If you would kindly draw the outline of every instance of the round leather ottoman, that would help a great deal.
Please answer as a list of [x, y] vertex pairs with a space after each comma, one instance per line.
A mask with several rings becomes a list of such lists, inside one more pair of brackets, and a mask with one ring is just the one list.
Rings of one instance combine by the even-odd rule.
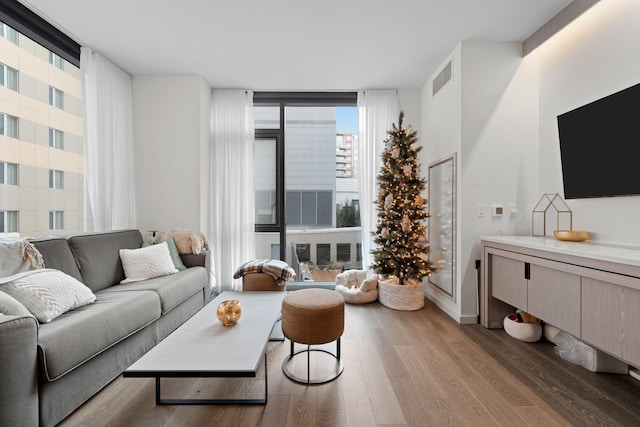
[[[282, 300], [282, 329], [286, 338], [290, 339], [291, 345], [290, 355], [284, 360], [282, 368], [284, 373], [289, 379], [302, 384], [321, 384], [329, 382], [337, 378], [343, 372], [343, 365], [340, 356], [340, 338], [344, 330], [344, 298], [336, 292], [325, 289], [304, 289], [291, 292]], [[310, 375], [310, 355], [312, 351], [327, 353], [335, 359], [335, 370], [327, 377], [312, 379]], [[289, 364], [296, 355], [307, 354], [307, 378], [305, 379], [292, 373], [289, 368]], [[328, 343], [336, 340], [336, 355], [323, 349], [312, 349], [310, 345], [319, 345]], [[305, 344], [307, 349], [294, 352], [294, 343]]]

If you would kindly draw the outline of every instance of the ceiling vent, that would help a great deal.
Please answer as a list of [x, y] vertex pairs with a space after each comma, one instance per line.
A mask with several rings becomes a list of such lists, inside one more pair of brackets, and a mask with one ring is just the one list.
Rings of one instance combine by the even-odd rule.
[[449, 61], [441, 71], [434, 79], [432, 85], [432, 96], [434, 96], [451, 80], [452, 76], [452, 61]]

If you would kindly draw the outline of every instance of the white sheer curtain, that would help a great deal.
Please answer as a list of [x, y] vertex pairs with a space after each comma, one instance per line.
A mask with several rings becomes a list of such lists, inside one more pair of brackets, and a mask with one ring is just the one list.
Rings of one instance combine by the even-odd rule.
[[81, 71], [85, 140], [84, 144], [85, 168], [85, 177], [90, 210], [87, 221], [88, 228], [98, 231], [127, 228], [134, 228], [136, 224], [135, 206], [132, 111], [132, 96], [131, 77], [105, 58], [89, 48], [83, 47], [81, 51]]
[[241, 286], [240, 281], [232, 278], [233, 274], [238, 267], [255, 258], [254, 179], [253, 168], [254, 150], [253, 92], [242, 90], [214, 90], [212, 97], [212, 117], [211, 182], [212, 195], [211, 206], [211, 244], [214, 250], [213, 268], [217, 281], [218, 290], [239, 290]]
[[380, 156], [384, 149], [384, 142], [393, 123], [397, 122], [400, 111], [397, 90], [373, 90], [358, 92], [357, 107], [358, 105], [359, 171], [360, 211], [362, 235], [362, 261], [364, 269], [368, 269], [372, 261], [371, 251], [374, 247], [372, 232], [375, 231], [377, 220], [377, 210], [375, 203], [377, 196], [377, 176], [380, 170], [381, 160]]

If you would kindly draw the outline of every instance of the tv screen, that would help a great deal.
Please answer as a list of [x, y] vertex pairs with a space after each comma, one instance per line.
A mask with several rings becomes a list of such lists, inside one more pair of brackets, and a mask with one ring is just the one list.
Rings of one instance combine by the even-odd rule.
[[563, 114], [557, 116], [561, 157], [564, 193], [565, 199], [591, 198], [632, 195], [640, 194], [640, 115], [640, 83], [633, 86]]

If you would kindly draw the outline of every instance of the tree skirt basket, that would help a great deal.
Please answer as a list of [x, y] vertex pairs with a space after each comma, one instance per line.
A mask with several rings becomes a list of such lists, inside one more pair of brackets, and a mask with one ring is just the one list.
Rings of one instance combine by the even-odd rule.
[[399, 285], [395, 279], [378, 280], [378, 288], [379, 294], [378, 298], [381, 304], [389, 308], [397, 310], [410, 311], [418, 310], [424, 307], [425, 301], [424, 288], [419, 280], [414, 284]]

